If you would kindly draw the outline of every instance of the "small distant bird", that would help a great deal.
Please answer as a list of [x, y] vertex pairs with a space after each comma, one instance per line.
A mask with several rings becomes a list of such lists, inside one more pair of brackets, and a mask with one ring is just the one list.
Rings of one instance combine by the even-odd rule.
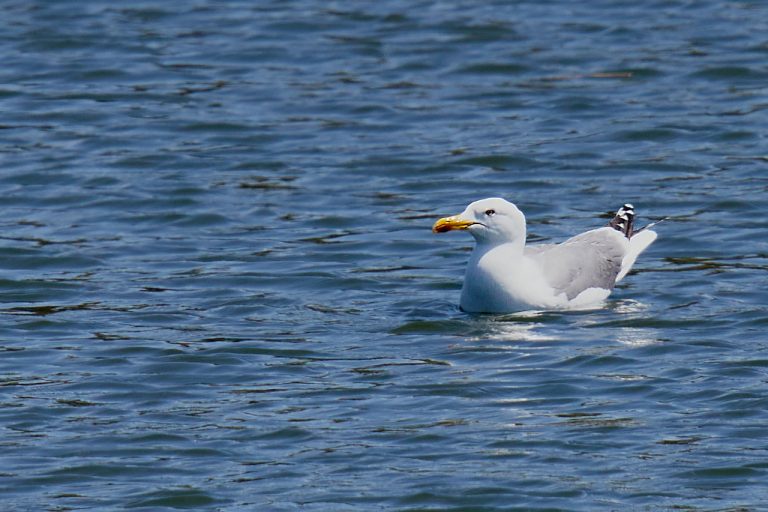
[[657, 237], [657, 233], [648, 227], [634, 232], [634, 207], [630, 204], [623, 205], [607, 226], [584, 232], [558, 244], [541, 244], [526, 246], [526, 220], [522, 212], [513, 204], [501, 198], [488, 198], [471, 203], [461, 214], [440, 219], [433, 225], [433, 232], [438, 233], [454, 230], [467, 230], [475, 239], [476, 243], [469, 260], [462, 289], [460, 304], [464, 312], [503, 313], [534, 309], [582, 309], [600, 306], [610, 294], [615, 285], [629, 272], [637, 258]]

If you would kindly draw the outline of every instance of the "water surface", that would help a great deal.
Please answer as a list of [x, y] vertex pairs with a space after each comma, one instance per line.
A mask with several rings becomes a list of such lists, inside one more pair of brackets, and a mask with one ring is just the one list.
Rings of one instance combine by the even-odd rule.
[[[768, 500], [766, 286], [766, 130], [768, 126], [768, 8], [761, 2], [672, 1], [432, 2], [205, 1], [123, 4], [119, 2], [4, 2], [0, 35], [0, 196], [3, 200], [0, 246], [0, 427], [3, 437], [0, 495], [7, 510], [475, 510], [760, 510]], [[430, 234], [431, 222], [485, 196], [506, 196], [527, 213], [531, 241], [556, 241], [606, 222], [605, 216], [626, 201], [635, 204], [642, 223], [669, 217], [658, 229], [660, 236], [601, 311], [471, 317], [456, 308], [470, 237]]]

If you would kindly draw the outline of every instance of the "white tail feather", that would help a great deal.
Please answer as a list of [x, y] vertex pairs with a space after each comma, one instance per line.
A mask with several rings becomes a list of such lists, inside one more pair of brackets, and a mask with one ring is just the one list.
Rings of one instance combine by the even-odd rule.
[[629, 241], [629, 249], [622, 261], [621, 269], [615, 280], [617, 282], [624, 278], [631, 269], [637, 258], [658, 236], [656, 232], [646, 228], [634, 234]]

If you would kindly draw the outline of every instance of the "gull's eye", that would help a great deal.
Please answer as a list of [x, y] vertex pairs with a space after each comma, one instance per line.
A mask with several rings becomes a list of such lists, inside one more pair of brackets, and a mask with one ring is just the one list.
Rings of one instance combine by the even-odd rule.
[[494, 209], [489, 209], [484, 212], [486, 216], [490, 216], [488, 217], [495, 215], [496, 213]]

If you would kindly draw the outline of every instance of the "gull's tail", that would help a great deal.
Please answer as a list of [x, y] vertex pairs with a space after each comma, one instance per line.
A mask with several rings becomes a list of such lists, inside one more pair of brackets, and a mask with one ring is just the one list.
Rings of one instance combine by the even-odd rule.
[[657, 237], [657, 233], [649, 228], [657, 223], [650, 224], [638, 231], [634, 231], [634, 225], [635, 213], [632, 204], [624, 204], [609, 223], [608, 226], [624, 234], [629, 241], [629, 248], [622, 261], [621, 269], [614, 282], [619, 282], [631, 269], [637, 258]]

